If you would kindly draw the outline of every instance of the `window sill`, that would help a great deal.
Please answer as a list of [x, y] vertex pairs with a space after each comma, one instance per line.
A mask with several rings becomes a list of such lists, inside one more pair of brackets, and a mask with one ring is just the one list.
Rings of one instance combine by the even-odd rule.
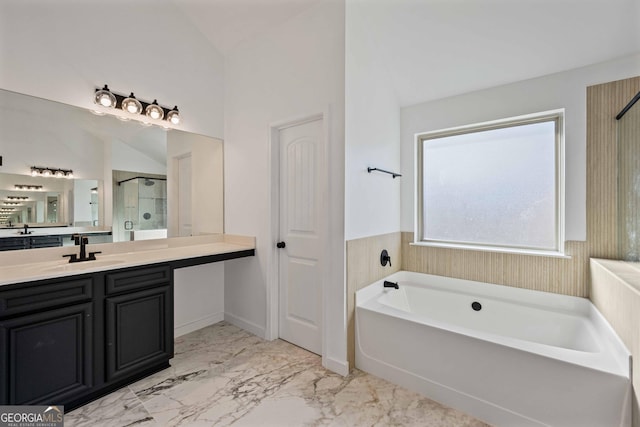
[[416, 246], [433, 247], [450, 249], [469, 250], [485, 252], [504, 253], [518, 255], [539, 256], [566, 259], [571, 259], [572, 257], [562, 252], [545, 250], [525, 249], [512, 248], [475, 245], [456, 244], [452, 243], [428, 242], [419, 241], [410, 243], [411, 246]]

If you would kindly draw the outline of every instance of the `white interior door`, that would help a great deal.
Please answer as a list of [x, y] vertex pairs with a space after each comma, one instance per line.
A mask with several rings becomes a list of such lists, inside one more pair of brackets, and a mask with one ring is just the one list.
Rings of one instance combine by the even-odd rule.
[[191, 159], [191, 155], [189, 155], [178, 159], [178, 232], [180, 237], [187, 236], [191, 236], [192, 232], [192, 201], [191, 197], [192, 191], [192, 184], [191, 180], [192, 174]]
[[324, 150], [323, 123], [320, 119], [285, 128], [279, 131], [280, 171], [280, 201], [279, 284], [279, 337], [319, 355], [322, 350], [322, 254], [321, 211], [323, 187], [321, 177]]

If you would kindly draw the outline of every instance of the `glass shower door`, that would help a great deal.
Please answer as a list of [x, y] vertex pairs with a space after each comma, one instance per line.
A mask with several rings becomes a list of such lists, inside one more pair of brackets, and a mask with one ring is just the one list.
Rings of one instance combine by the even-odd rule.
[[132, 240], [142, 238], [158, 238], [150, 233], [147, 237], [144, 233], [137, 233], [143, 230], [166, 230], [167, 224], [167, 190], [166, 179], [145, 177], [137, 177], [118, 182], [120, 196], [113, 199], [118, 200], [120, 205], [114, 207], [114, 217], [119, 221], [119, 240]]
[[640, 97], [640, 92], [633, 99], [617, 117], [618, 169], [618, 239], [621, 258], [628, 261], [640, 261], [640, 105], [636, 102]]

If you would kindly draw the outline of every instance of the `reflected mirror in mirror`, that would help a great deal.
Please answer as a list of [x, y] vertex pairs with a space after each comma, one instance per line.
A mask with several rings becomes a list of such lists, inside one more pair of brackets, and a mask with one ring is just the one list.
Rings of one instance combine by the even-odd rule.
[[[49, 177], [34, 177], [29, 175], [7, 174], [0, 174], [0, 226], [10, 227], [25, 224], [31, 227], [88, 226], [97, 226], [99, 221], [98, 214], [98, 180], [64, 179]], [[26, 187], [18, 190], [17, 186]]]
[[[3, 219], [51, 226], [70, 225], [93, 226], [116, 230], [116, 219], [113, 170], [132, 171], [141, 176], [166, 176], [166, 227], [168, 236], [223, 232], [223, 157], [222, 140], [173, 129], [168, 131], [156, 126], [144, 126], [138, 121], [123, 121], [108, 115], [98, 116], [85, 109], [0, 89], [0, 142], [3, 159], [0, 175], [20, 175], [24, 184], [29, 183], [31, 166], [73, 169], [74, 181], [56, 178], [64, 188], [47, 188], [47, 198], [34, 199], [24, 206], [10, 205], [20, 209], [2, 211]], [[188, 158], [193, 159], [190, 179], [179, 177], [177, 164]], [[189, 218], [178, 214], [179, 200], [190, 200]], [[141, 228], [144, 221], [157, 222], [153, 213], [147, 209], [150, 219], [138, 218]]]

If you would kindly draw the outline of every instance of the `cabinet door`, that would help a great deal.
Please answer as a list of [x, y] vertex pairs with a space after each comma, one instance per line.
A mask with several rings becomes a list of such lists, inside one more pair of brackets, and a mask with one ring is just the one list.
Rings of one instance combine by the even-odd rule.
[[173, 355], [173, 321], [172, 288], [170, 284], [152, 289], [106, 298], [106, 337], [107, 381], [113, 381], [139, 373], [143, 371], [157, 369], [164, 366], [168, 366], [168, 361]]
[[55, 404], [62, 405], [87, 391], [93, 385], [92, 370], [92, 303], [84, 303], [64, 308], [45, 311], [31, 315], [0, 321], [0, 403], [12, 405], [31, 404]]

